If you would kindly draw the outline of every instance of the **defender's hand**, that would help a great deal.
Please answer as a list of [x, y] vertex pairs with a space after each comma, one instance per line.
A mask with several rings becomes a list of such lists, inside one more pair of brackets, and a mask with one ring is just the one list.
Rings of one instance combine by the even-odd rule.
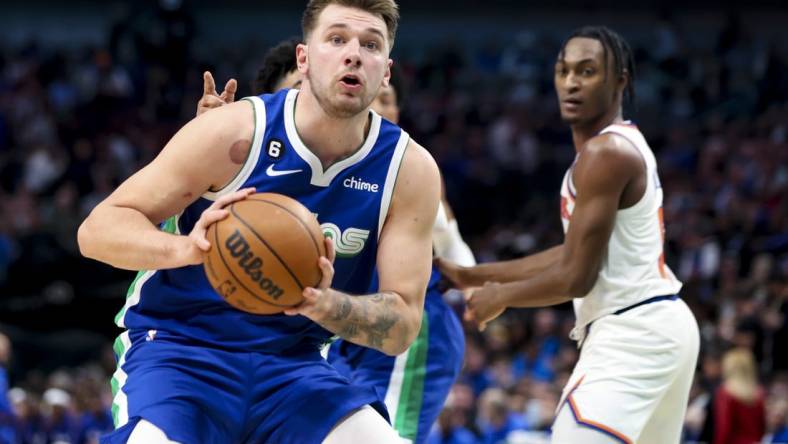
[[481, 288], [468, 289], [465, 291], [466, 305], [464, 319], [477, 325], [479, 331], [483, 331], [486, 327], [488, 322], [500, 316], [507, 307], [499, 302], [498, 291], [497, 291], [501, 284], [488, 282]]

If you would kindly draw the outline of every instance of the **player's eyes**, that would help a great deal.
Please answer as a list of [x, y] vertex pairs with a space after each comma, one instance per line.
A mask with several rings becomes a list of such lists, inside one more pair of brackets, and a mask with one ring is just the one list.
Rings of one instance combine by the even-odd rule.
[[379, 46], [377, 42], [375, 41], [369, 41], [365, 43], [365, 45], [366, 49], [373, 50], [377, 50]]
[[343, 43], [344, 41], [342, 37], [338, 36], [332, 36], [330, 39], [331, 43], [338, 45]]
[[585, 68], [582, 72], [583, 75], [586, 76], [590, 76], [594, 74], [595, 72], [596, 71], [592, 68]]

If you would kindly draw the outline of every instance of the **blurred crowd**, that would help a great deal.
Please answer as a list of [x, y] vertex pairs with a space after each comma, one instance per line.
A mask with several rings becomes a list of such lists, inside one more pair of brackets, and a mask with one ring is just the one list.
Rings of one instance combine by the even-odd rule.
[[[657, 156], [665, 197], [667, 262], [685, 284], [680, 296], [691, 306], [701, 326], [702, 350], [685, 425], [686, 442], [723, 442], [742, 410], [751, 423], [734, 427], [752, 431], [753, 442], [788, 442], [788, 356], [784, 349], [788, 335], [788, 82], [787, 36], [771, 41], [732, 17], [704, 42], [691, 41], [678, 20], [666, 15], [657, 19], [647, 39], [631, 40], [637, 62], [636, 99], [625, 111], [644, 132]], [[33, 41], [16, 47], [0, 46], [0, 312], [21, 321], [32, 319], [26, 327], [90, 325], [110, 331], [112, 312], [97, 320], [82, 313], [63, 317], [63, 307], [121, 306], [130, 276], [79, 258], [75, 232], [81, 220], [126, 177], [151, 160], [175, 131], [194, 115], [202, 84], [202, 70], [211, 69], [220, 84], [232, 74], [241, 80], [242, 94], [270, 42], [231, 49], [207, 60], [192, 49], [198, 30], [187, 9], [137, 6], [120, 12], [107, 32], [106, 46], [45, 47]], [[397, 62], [404, 70], [409, 88], [401, 125], [433, 153], [445, 177], [448, 195], [464, 236], [481, 262], [529, 254], [562, 241], [558, 208], [560, 181], [574, 154], [569, 131], [560, 122], [552, 85], [552, 67], [563, 36], [525, 31], [506, 41], [491, 41], [470, 49], [457, 44], [438, 44]], [[510, 310], [481, 334], [468, 328], [465, 367], [428, 442], [433, 443], [535, 443], [545, 441], [563, 387], [579, 354], [567, 335], [574, 322], [569, 305], [538, 310]], [[0, 376], [8, 399], [0, 399], [0, 442], [49, 443], [89, 443], [112, 426], [109, 378], [114, 366], [97, 350], [94, 363], [57, 369], [39, 369], [32, 363]], [[10, 345], [0, 340], [0, 362], [9, 364]], [[450, 290], [445, 297], [461, 312], [461, 295]]]

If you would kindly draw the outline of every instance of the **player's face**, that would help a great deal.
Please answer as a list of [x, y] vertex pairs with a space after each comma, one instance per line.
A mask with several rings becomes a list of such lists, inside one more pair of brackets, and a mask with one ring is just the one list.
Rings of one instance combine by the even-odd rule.
[[392, 86], [388, 84], [388, 86], [381, 87], [379, 92], [371, 104], [372, 109], [386, 119], [394, 123], [398, 123], [400, 110], [397, 103], [397, 97], [396, 92]]
[[326, 113], [334, 117], [347, 118], [366, 110], [383, 85], [387, 85], [390, 74], [389, 44], [387, 36], [387, 28], [382, 18], [359, 9], [332, 4], [328, 6], [322, 11], [306, 45], [300, 45], [297, 54], [299, 69], [309, 83], [310, 89]]
[[281, 79], [277, 83], [275, 86], [275, 92], [285, 88], [292, 89], [299, 89], [301, 85], [303, 77], [301, 73], [296, 69], [287, 74]]
[[571, 125], [594, 122], [608, 112], [611, 107], [617, 106], [617, 96], [616, 79], [606, 65], [604, 50], [602, 43], [595, 39], [579, 38], [570, 39], [563, 52], [563, 57], [558, 59], [555, 66], [554, 82], [558, 98], [562, 120]]

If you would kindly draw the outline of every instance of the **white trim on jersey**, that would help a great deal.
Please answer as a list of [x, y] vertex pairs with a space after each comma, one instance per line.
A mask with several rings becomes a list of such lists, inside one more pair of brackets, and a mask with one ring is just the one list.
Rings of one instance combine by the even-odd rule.
[[217, 191], [209, 191], [203, 194], [203, 198], [212, 201], [216, 200], [223, 196], [239, 190], [252, 173], [258, 162], [262, 148], [262, 140], [265, 134], [266, 118], [265, 103], [258, 97], [253, 96], [242, 99], [249, 101], [253, 106], [255, 122], [255, 126], [249, 154], [241, 169], [235, 176], [232, 181]]
[[410, 139], [408, 133], [401, 129], [400, 137], [390, 162], [383, 190], [383, 194], [381, 200], [378, 228], [378, 240], [379, 238], [389, 210], [390, 204], [404, 153]]
[[298, 155], [310, 166], [312, 172], [310, 183], [315, 186], [325, 187], [329, 186], [334, 177], [347, 168], [363, 160], [372, 149], [377, 141], [381, 124], [381, 116], [370, 110], [372, 118], [367, 138], [361, 147], [351, 156], [330, 166], [325, 171], [320, 160], [303, 142], [298, 134], [295, 124], [295, 104], [299, 90], [293, 89], [288, 92], [284, 108], [284, 116], [285, 128], [288, 139]]
[[390, 417], [390, 423], [395, 424], [402, 391], [405, 374], [405, 369], [411, 346], [407, 351], [401, 354], [396, 356], [392, 370], [384, 401]]

